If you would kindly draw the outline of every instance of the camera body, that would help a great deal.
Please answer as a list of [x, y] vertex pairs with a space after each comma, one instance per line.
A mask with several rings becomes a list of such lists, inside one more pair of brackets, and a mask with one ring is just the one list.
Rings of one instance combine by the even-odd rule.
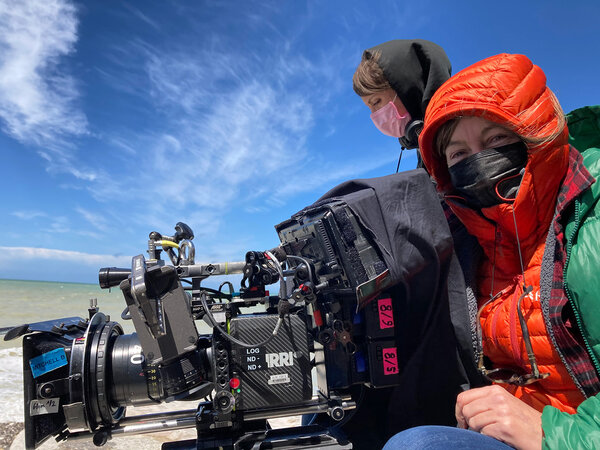
[[[127, 305], [121, 318], [133, 321], [136, 333], [125, 336], [122, 327], [91, 305], [87, 319], [73, 317], [16, 328], [6, 337], [23, 336], [26, 447], [34, 448], [52, 435], [58, 440], [85, 437], [100, 446], [113, 436], [195, 426], [198, 437], [194, 442], [180, 442], [182, 448], [250, 448], [258, 442], [285, 442], [288, 449], [307, 445], [308, 440], [319, 448], [351, 448], [351, 444], [325, 427], [300, 427], [286, 431], [270, 430], [265, 419], [303, 414], [327, 413], [332, 426], [344, 420], [357, 403], [350, 393], [351, 386], [387, 387], [397, 385], [402, 370], [397, 329], [397, 302], [390, 293], [389, 271], [369, 233], [345, 202], [330, 202], [302, 211], [276, 227], [282, 245], [270, 252], [248, 252], [243, 263], [195, 264], [192, 232], [186, 224], [178, 223], [173, 237], [150, 232], [147, 260], [143, 255], [133, 256], [131, 269], [108, 268], [100, 269], [100, 287], [120, 286]], [[125, 417], [125, 407], [184, 399], [193, 402], [190, 410], [166, 413], [159, 417]], [[217, 291], [202, 286], [204, 279], [233, 273], [244, 274], [238, 293], [225, 281]], [[195, 324], [202, 319], [212, 327], [212, 334], [200, 335]], [[270, 295], [265, 287], [279, 282], [279, 295]], [[160, 257], [164, 250], [173, 264], [167, 265]]]

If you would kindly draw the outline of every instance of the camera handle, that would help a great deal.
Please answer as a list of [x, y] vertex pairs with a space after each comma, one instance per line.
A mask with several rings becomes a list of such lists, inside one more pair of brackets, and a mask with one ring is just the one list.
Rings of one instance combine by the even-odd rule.
[[[164, 264], [159, 257], [162, 250], [166, 252], [174, 266], [185, 265], [194, 265], [195, 250], [192, 241], [194, 237], [192, 229], [186, 224], [182, 222], [178, 222], [175, 226], [175, 234], [171, 236], [164, 235], [156, 231], [152, 231], [149, 235], [148, 246], [148, 254], [151, 262], [160, 265]], [[176, 255], [173, 249], [177, 249], [178, 253]], [[157, 248], [158, 245], [162, 248]]]
[[165, 335], [164, 316], [164, 312], [161, 298], [158, 296], [154, 299], [156, 307], [154, 311], [147, 296], [147, 290], [145, 280], [145, 275], [147, 271], [145, 261], [143, 255], [139, 255], [133, 258], [132, 265], [131, 287], [130, 292], [133, 299], [142, 319], [148, 326], [155, 339]]

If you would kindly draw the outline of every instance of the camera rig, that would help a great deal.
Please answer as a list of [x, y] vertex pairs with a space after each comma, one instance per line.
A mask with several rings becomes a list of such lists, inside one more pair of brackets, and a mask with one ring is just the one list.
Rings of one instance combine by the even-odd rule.
[[[327, 193], [320, 200], [275, 227], [281, 244], [270, 251], [247, 251], [243, 262], [196, 264], [192, 229], [179, 222], [172, 237], [155, 232], [149, 234], [147, 256], [136, 255], [130, 268], [102, 268], [98, 274], [101, 288], [120, 287], [127, 305], [120, 318], [133, 321], [136, 333], [126, 335], [121, 326], [91, 305], [86, 318], [73, 317], [15, 327], [4, 338], [23, 336], [23, 364], [26, 446], [33, 449], [52, 435], [58, 440], [83, 438], [101, 446], [115, 436], [195, 427], [197, 439], [162, 444], [164, 448], [235, 449], [288, 448], [379, 448], [392, 433], [417, 424], [453, 425], [456, 394], [475, 378], [474, 357], [468, 323], [455, 328], [451, 321], [469, 317], [464, 284], [446, 218], [427, 174], [422, 169], [384, 177], [346, 182]], [[174, 401], [189, 401], [190, 409], [134, 416], [126, 415], [126, 407]], [[267, 418], [317, 415], [313, 425], [271, 430]], [[239, 290], [227, 279], [215, 290], [202, 284], [206, 279], [241, 273]], [[209, 333], [197, 333], [201, 321], [208, 325]], [[279, 291], [273, 296], [267, 289], [273, 286]]]
[[[53, 435], [57, 440], [87, 438], [101, 446], [114, 436], [196, 427], [198, 440], [167, 444], [171, 448], [263, 448], [277, 447], [352, 448], [349, 442], [326, 427], [316, 425], [271, 431], [265, 419], [304, 414], [326, 413], [332, 425], [341, 422], [357, 405], [348, 388], [359, 383], [378, 388], [397, 384], [400, 370], [395, 337], [394, 301], [384, 294], [389, 270], [350, 209], [343, 205], [318, 209], [285, 222], [276, 227], [282, 244], [269, 252], [248, 251], [242, 263], [196, 264], [192, 230], [180, 222], [173, 237], [151, 232], [148, 241], [148, 260], [141, 254], [132, 258], [132, 268], [102, 268], [98, 274], [101, 288], [121, 287], [127, 306], [120, 318], [133, 321], [136, 333], [125, 335], [121, 326], [91, 305], [87, 319], [72, 317], [14, 328], [5, 339], [23, 335], [26, 447], [34, 448]], [[126, 407], [183, 399], [198, 402], [192, 410], [130, 417], [125, 416]], [[243, 275], [238, 293], [227, 280], [216, 290], [201, 286], [206, 278], [239, 273]], [[212, 334], [198, 335], [195, 321], [204, 320], [212, 329]], [[279, 295], [270, 295], [266, 287], [279, 282]], [[171, 265], [160, 258], [166, 252]]]

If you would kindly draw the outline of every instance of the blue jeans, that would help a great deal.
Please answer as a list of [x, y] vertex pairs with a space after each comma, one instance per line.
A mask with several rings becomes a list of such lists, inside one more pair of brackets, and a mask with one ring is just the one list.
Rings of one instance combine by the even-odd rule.
[[393, 436], [384, 446], [383, 450], [415, 450], [428, 449], [451, 450], [508, 450], [513, 448], [497, 440], [473, 431], [457, 428], [441, 426], [421, 426], [405, 430]]

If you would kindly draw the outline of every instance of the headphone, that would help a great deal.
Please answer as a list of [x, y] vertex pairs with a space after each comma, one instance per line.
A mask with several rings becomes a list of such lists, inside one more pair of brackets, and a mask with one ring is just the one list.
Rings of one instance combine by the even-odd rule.
[[425, 123], [421, 120], [413, 120], [405, 127], [405, 135], [399, 139], [401, 146], [405, 149], [414, 149], [419, 147], [418, 139]]

